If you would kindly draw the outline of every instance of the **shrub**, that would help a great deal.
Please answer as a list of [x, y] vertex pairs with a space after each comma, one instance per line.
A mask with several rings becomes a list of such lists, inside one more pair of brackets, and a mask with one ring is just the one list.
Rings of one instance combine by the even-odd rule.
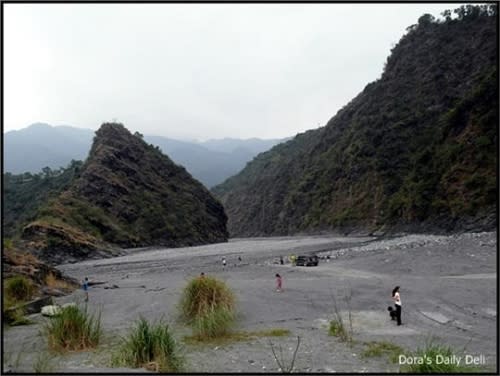
[[45, 324], [44, 329], [45, 333], [48, 337], [48, 341], [49, 347], [57, 351], [83, 350], [89, 348], [93, 348], [97, 346], [99, 342], [102, 333], [100, 313], [96, 315], [89, 314], [86, 306], [83, 310], [80, 306], [69, 306], [62, 309], [59, 315], [53, 317]]
[[231, 290], [227, 287], [225, 283], [215, 278], [206, 276], [207, 277], [193, 279], [184, 290], [180, 305], [181, 316], [193, 329], [195, 337], [201, 340], [227, 335], [235, 319], [235, 305], [234, 296]]
[[407, 356], [417, 357], [424, 360], [418, 364], [414, 364], [402, 366], [400, 370], [401, 372], [416, 373], [468, 373], [476, 371], [476, 372], [480, 370], [474, 367], [461, 365], [451, 362], [449, 364], [445, 364], [445, 362], [436, 362], [436, 359], [452, 359], [452, 356], [457, 356], [454, 352], [451, 347], [437, 344], [431, 340], [427, 342], [424, 348], [420, 348], [413, 354]]
[[331, 321], [330, 322], [329, 331], [329, 335], [338, 337], [343, 340], [346, 340], [348, 335], [344, 324], [342, 320], [339, 320], [335, 319]]
[[34, 323], [31, 320], [25, 317], [25, 312], [23, 308], [15, 308], [15, 310], [12, 306], [6, 305], [4, 306], [3, 319], [4, 321], [11, 326], [29, 325]]
[[113, 366], [130, 366], [135, 368], [144, 367], [161, 372], [176, 372], [182, 369], [183, 365], [183, 359], [178, 353], [178, 346], [172, 335], [168, 326], [161, 322], [151, 326], [144, 318], [140, 318], [135, 326], [130, 333], [123, 341], [117, 353], [113, 355], [112, 362]]
[[5, 294], [9, 297], [17, 301], [23, 301], [27, 300], [31, 298], [34, 292], [34, 288], [33, 284], [30, 280], [23, 276], [15, 276], [10, 278], [5, 281]]

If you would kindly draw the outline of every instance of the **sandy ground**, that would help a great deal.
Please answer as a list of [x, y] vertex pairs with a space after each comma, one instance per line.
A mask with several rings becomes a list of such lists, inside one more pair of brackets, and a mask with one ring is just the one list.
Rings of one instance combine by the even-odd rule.
[[[96, 351], [60, 355], [48, 354], [46, 342], [39, 333], [40, 323], [47, 319], [34, 314], [31, 318], [38, 324], [4, 329], [3, 336], [4, 370], [12, 369], [17, 372], [32, 372], [37, 359], [49, 356], [52, 372], [143, 372], [139, 370], [109, 368], [110, 356], [120, 336], [125, 334], [139, 316], [152, 320], [163, 318], [170, 323], [179, 341], [191, 331], [177, 321], [177, 306], [183, 288], [189, 279], [203, 273], [224, 279], [236, 294], [238, 306], [237, 330], [290, 329], [291, 335], [284, 337], [264, 337], [221, 345], [183, 345], [188, 372], [278, 372], [279, 368], [272, 354], [270, 340], [276, 348], [282, 347], [284, 359], [291, 358], [298, 336], [302, 339], [295, 364], [297, 372], [397, 372], [400, 366], [384, 357], [363, 358], [364, 342], [375, 341], [391, 342], [413, 352], [432, 338], [439, 343], [449, 345], [462, 355], [485, 356], [484, 370], [491, 372], [496, 370], [497, 318], [497, 233], [469, 233], [452, 236], [408, 235], [383, 240], [369, 237], [345, 237], [323, 236], [234, 239], [228, 243], [179, 249], [127, 250], [127, 256], [61, 265], [60, 270], [79, 279], [88, 276], [91, 281], [104, 283], [91, 287], [89, 308], [102, 311], [104, 338]], [[350, 304], [355, 343], [351, 346], [328, 334], [328, 323], [334, 316], [335, 304], [347, 321]], [[318, 267], [296, 267], [276, 264], [280, 255], [311, 253], [331, 257], [329, 262], [321, 259]], [[390, 292], [395, 285], [400, 285], [403, 305], [403, 326], [398, 327], [390, 320], [386, 308], [391, 305]], [[57, 302], [82, 301], [82, 290], [69, 296], [57, 298]], [[276, 273], [283, 275], [284, 291], [280, 293], [274, 291]], [[229, 262], [223, 271], [221, 260], [224, 255]]]

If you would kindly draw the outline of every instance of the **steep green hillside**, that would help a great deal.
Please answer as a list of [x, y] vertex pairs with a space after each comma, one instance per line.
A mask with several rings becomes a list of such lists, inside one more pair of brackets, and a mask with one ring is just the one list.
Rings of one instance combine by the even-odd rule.
[[184, 168], [175, 164], [157, 148], [145, 143], [140, 134], [132, 135], [122, 124], [106, 123], [98, 130], [88, 157], [77, 177], [70, 182], [69, 187], [38, 210], [35, 220], [24, 227], [22, 236], [31, 246], [40, 250], [40, 257], [53, 262], [60, 262], [69, 257], [80, 258], [105, 255], [117, 247], [133, 247], [158, 245], [169, 246], [193, 245], [227, 241], [226, 215], [222, 206], [200, 183], [192, 178]]
[[68, 188], [69, 184], [78, 173], [82, 165], [82, 161], [73, 161], [65, 168], [55, 170], [45, 167], [43, 171], [37, 174], [26, 173], [17, 175], [9, 173], [4, 173], [3, 188], [3, 198], [4, 208], [2, 222], [3, 235], [6, 237], [17, 237], [22, 227], [35, 218], [38, 208], [46, 203], [49, 198], [55, 197], [62, 191]]
[[321, 129], [308, 131], [256, 157], [243, 171], [212, 190], [222, 200], [229, 218], [228, 227], [232, 236], [245, 236], [356, 229], [371, 230], [397, 228], [428, 231], [493, 228], [496, 224], [497, 182], [498, 102], [496, 7], [467, 7], [457, 9], [458, 18], [438, 22], [429, 15], [422, 16], [417, 25], [413, 25], [392, 51], [381, 78], [365, 87], [361, 93], [342, 109]]

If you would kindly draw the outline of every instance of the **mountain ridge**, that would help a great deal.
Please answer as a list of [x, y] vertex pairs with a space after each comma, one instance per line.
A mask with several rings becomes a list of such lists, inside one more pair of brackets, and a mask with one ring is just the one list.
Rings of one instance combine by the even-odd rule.
[[39, 208], [35, 218], [23, 228], [21, 237], [41, 259], [53, 263], [58, 263], [73, 259], [109, 257], [118, 253], [120, 248], [155, 246], [177, 247], [227, 241], [226, 216], [222, 206], [201, 183], [197, 181], [181, 166], [177, 165], [157, 147], [147, 144], [139, 134], [132, 135], [121, 123], [104, 123], [97, 132], [87, 159], [60, 194], [50, 199], [46, 205]]
[[429, 15], [421, 16], [418, 25], [411, 26], [392, 51], [381, 78], [369, 84], [322, 128], [308, 131], [259, 155], [239, 173], [211, 190], [224, 204], [229, 217], [228, 226], [231, 236], [287, 235], [308, 232], [361, 230], [368, 233], [400, 228], [415, 231], [458, 231], [469, 228], [482, 229], [496, 227], [496, 146], [498, 142], [498, 109], [496, 24], [497, 16], [484, 11], [463, 12], [459, 18], [438, 22]]
[[[46, 123], [35, 123], [25, 128], [4, 133], [4, 172], [16, 174], [27, 172], [35, 173], [46, 167], [53, 169], [64, 167], [72, 160], [84, 160], [88, 155], [95, 131], [85, 128], [78, 128], [66, 125], [52, 126]], [[259, 153], [282, 141], [282, 139], [272, 139], [268, 140], [255, 138], [241, 140], [230, 138], [211, 140], [196, 143], [194, 142], [178, 140], [162, 136], [144, 135], [144, 139], [150, 143], [161, 148], [164, 153], [169, 155], [173, 161], [184, 166], [196, 178], [208, 187], [215, 185], [241, 170], [245, 165], [249, 161]]]

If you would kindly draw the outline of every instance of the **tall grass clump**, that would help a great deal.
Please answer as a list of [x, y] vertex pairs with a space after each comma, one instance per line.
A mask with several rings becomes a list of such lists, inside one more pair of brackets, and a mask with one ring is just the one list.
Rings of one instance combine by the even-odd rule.
[[436, 342], [430, 339], [423, 348], [418, 348], [416, 352], [406, 356], [417, 357], [424, 360], [418, 364], [405, 365], [400, 368], [400, 372], [415, 373], [446, 373], [450, 374], [459, 373], [481, 372], [479, 368], [451, 362], [448, 364], [441, 359], [451, 359], [455, 355], [455, 359], [461, 356], [456, 354], [451, 347], [435, 343]]
[[48, 338], [48, 344], [51, 349], [61, 352], [75, 350], [82, 350], [95, 347], [98, 345], [102, 332], [100, 313], [93, 315], [87, 311], [87, 307], [83, 308], [76, 306], [69, 306], [62, 309], [60, 314], [49, 319], [42, 329]]
[[5, 282], [5, 288], [4, 292], [6, 296], [13, 300], [18, 301], [25, 301], [30, 299], [33, 295], [35, 289], [33, 283], [27, 278], [21, 275], [8, 278]]
[[185, 288], [181, 300], [180, 306], [181, 316], [184, 321], [193, 328], [194, 337], [200, 340], [210, 339], [223, 336], [228, 334], [235, 320], [235, 302], [234, 295], [224, 282], [212, 277], [206, 276], [191, 280]]
[[179, 355], [178, 346], [170, 331], [169, 326], [161, 322], [151, 325], [144, 318], [140, 318], [127, 337], [123, 338], [122, 343], [118, 351], [112, 356], [112, 366], [129, 366], [135, 368], [143, 367], [160, 372], [179, 372], [183, 367], [183, 358]]

